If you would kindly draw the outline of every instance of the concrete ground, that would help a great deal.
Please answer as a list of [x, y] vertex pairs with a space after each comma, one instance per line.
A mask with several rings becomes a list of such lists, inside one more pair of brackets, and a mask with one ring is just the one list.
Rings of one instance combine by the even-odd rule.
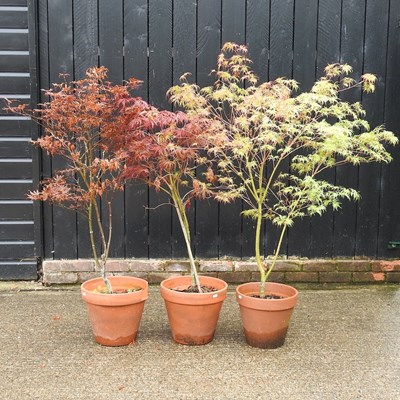
[[201, 347], [186, 347], [172, 342], [165, 311], [157, 287], [151, 288], [149, 300], [146, 304], [138, 340], [134, 345], [117, 348], [102, 347], [93, 342], [88, 318], [78, 288], [63, 289], [42, 289], [38, 284], [0, 284], [1, 321], [0, 326], [0, 399], [14, 400], [39, 399], [43, 400], [92, 399], [247, 399], [286, 400], [341, 399], [400, 400], [400, 286], [375, 286], [329, 290], [301, 289], [299, 304], [296, 308], [284, 347], [274, 350], [261, 350], [247, 346], [242, 335], [240, 318], [233, 291], [230, 291], [222, 310], [216, 336], [212, 343]]

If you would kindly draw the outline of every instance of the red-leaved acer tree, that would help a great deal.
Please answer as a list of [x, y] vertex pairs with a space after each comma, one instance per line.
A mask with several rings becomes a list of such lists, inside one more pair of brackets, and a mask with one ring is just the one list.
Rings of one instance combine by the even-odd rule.
[[[119, 149], [119, 157], [124, 160], [124, 170], [121, 177], [125, 180], [134, 179], [140, 179], [156, 190], [166, 193], [169, 197], [178, 217], [185, 241], [191, 268], [192, 286], [200, 292], [202, 292], [191, 248], [191, 236], [186, 211], [190, 207], [192, 198], [204, 199], [212, 195], [209, 186], [215, 179], [211, 169], [209, 166], [211, 161], [201, 155], [202, 150], [208, 148], [209, 136], [204, 134], [207, 122], [200, 117], [190, 118], [183, 112], [160, 111], [150, 105], [146, 110], [141, 113], [142, 121], [135, 117], [126, 119], [126, 124], [120, 132], [118, 138], [114, 136], [114, 142]], [[131, 106], [127, 103], [124, 114], [129, 116], [129, 110]], [[200, 169], [205, 172], [200, 173]]]
[[[112, 230], [112, 196], [115, 191], [122, 190], [123, 186], [119, 177], [122, 167], [121, 160], [112, 153], [111, 146], [113, 136], [119, 136], [127, 121], [133, 124], [136, 119], [141, 124], [143, 110], [147, 110], [148, 106], [141, 98], [131, 96], [130, 91], [138, 87], [139, 81], [133, 78], [124, 85], [114, 85], [107, 81], [107, 69], [103, 67], [87, 69], [85, 79], [67, 82], [66, 76], [61, 84], [53, 84], [52, 89], [44, 91], [44, 95], [48, 97], [49, 101], [39, 105], [38, 109], [33, 110], [27, 109], [25, 105], [15, 105], [10, 101], [7, 108], [9, 112], [29, 116], [43, 127], [43, 136], [33, 143], [52, 156], [63, 158], [65, 167], [56, 171], [53, 177], [44, 180], [39, 190], [30, 192], [28, 197], [33, 200], [46, 201], [62, 207], [77, 211], [87, 219], [92, 250], [97, 269], [101, 270], [108, 292], [112, 294], [112, 288], [106, 274], [106, 264], [111, 244]], [[108, 206], [108, 228], [106, 229], [100, 213], [99, 198]], [[96, 228], [100, 237], [102, 254], [97, 254], [95, 232]]]

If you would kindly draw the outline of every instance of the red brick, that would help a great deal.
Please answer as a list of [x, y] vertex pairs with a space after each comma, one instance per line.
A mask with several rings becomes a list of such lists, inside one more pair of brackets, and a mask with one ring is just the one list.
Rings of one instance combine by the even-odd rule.
[[366, 272], [371, 271], [371, 262], [367, 260], [341, 260], [337, 261], [337, 270], [341, 272]]
[[101, 273], [99, 272], [79, 272], [78, 275], [78, 283], [82, 283], [90, 279], [99, 278], [101, 277]]
[[383, 260], [379, 261], [374, 261], [372, 270], [375, 272], [380, 272], [378, 271], [387, 272], [400, 272], [400, 260], [388, 261]]
[[57, 272], [53, 273], [47, 273], [43, 275], [43, 285], [62, 284], [74, 284], [78, 283], [78, 277], [77, 273], [73, 272]]
[[381, 272], [382, 270], [382, 266], [381, 261], [377, 261], [379, 260], [375, 261], [372, 261], [371, 264], [371, 270], [374, 272]]
[[141, 271], [135, 272], [129, 271], [131, 272], [124, 272], [116, 273], [113, 275], [118, 276], [130, 276], [140, 278], [146, 280], [148, 280], [148, 273], [146, 272]]
[[150, 272], [152, 273], [148, 273], [147, 278], [148, 283], [151, 284], [158, 284], [162, 282], [164, 280], [171, 277], [182, 276], [183, 274], [177, 272], [173, 273], [159, 272], [161, 273], [154, 272]]
[[222, 272], [233, 271], [233, 262], [231, 261], [222, 261], [224, 260], [218, 261], [209, 261], [205, 260], [207, 261], [201, 261], [200, 264], [200, 271], [205, 272]]
[[95, 270], [95, 265], [93, 260], [86, 260], [81, 259], [77, 260], [59, 260], [43, 261], [43, 273], [50, 272], [89, 272]]
[[158, 260], [131, 260], [130, 259], [129, 264], [130, 271], [135, 272], [153, 272], [159, 271], [157, 272], [163, 271], [163, 268], [162, 261]]
[[219, 272], [218, 274], [218, 278], [223, 280], [228, 283], [242, 283], [249, 282], [251, 279], [251, 273], [249, 272], [242, 271], [240, 272]]
[[[269, 276], [268, 281], [272, 282], [276, 282], [281, 283], [285, 282], [285, 273], [283, 272], [271, 272], [271, 273]], [[258, 272], [252, 272], [251, 275], [251, 281], [256, 281], [256, 282], [260, 281], [260, 273]]]
[[[148, 273], [147, 276], [139, 276], [138, 273], [133, 274], [133, 276], [141, 277], [142, 278], [148, 281], [149, 284], [160, 284], [162, 281], [171, 277], [186, 276], [190, 276], [190, 274], [188, 274], [177, 272], [162, 272], [156, 273], [158, 272], [154, 272], [152, 273]], [[217, 273], [213, 273], [201, 274], [200, 272], [199, 276], [217, 277]]]
[[234, 265], [234, 270], [237, 271], [242, 271], [257, 272], [258, 270], [258, 266], [256, 262], [235, 262]]
[[106, 270], [110, 272], [126, 272], [130, 270], [129, 262], [125, 260], [108, 260], [106, 264]]
[[386, 274], [387, 280], [387, 282], [392, 283], [400, 283], [400, 272], [389, 272]]
[[[273, 271], [276, 272], [290, 272], [301, 271], [301, 263], [299, 262], [282, 261], [278, 260], [275, 265]], [[268, 266], [272, 265], [269, 262]]]
[[320, 282], [323, 283], [347, 283], [351, 282], [351, 273], [349, 272], [320, 272]]
[[218, 273], [216, 272], [208, 272], [204, 273], [200, 272], [199, 275], [202, 276], [213, 277], [218, 278]]
[[334, 272], [336, 269], [336, 262], [332, 260], [312, 260], [308, 261], [304, 261], [302, 268], [303, 272]]
[[286, 281], [289, 282], [308, 282], [313, 283], [318, 282], [319, 277], [318, 276], [318, 272], [287, 272], [286, 275]]
[[353, 282], [356, 283], [367, 283], [380, 282], [384, 282], [385, 280], [385, 274], [381, 272], [354, 272], [353, 275]]
[[190, 272], [190, 263], [187, 261], [172, 261], [164, 264], [164, 268], [166, 272]]
[[209, 272], [203, 273], [205, 272], [200, 272], [199, 275], [202, 276], [211, 276], [213, 278], [218, 278], [218, 276], [219, 272]]

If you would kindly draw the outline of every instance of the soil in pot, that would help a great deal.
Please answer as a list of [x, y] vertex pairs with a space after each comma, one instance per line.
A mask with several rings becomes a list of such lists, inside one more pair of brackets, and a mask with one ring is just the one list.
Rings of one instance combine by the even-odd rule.
[[[180, 287], [172, 288], [170, 289], [178, 292], [189, 293], [199, 293], [198, 288], [197, 286], [192, 285], [185, 287]], [[202, 290], [202, 293], [208, 293], [217, 291], [217, 289], [215, 288], [210, 286], [200, 285]]]
[[[114, 288], [112, 293], [111, 294], [122, 294], [136, 292], [142, 290], [142, 288], [138, 287], [131, 287], [129, 288]], [[92, 290], [93, 293], [108, 294], [110, 294], [108, 291], [107, 287], [104, 285], [100, 285], [98, 286]]]
[[285, 297], [269, 294], [267, 294], [263, 297], [259, 295], [255, 294], [251, 295], [250, 296], [250, 297], [255, 298], [267, 300], [277, 300], [282, 299]]
[[191, 284], [191, 279], [188, 275], [166, 279], [161, 284], [161, 294], [165, 302], [173, 339], [176, 343], [187, 345], [203, 345], [212, 341], [214, 336], [222, 304], [226, 297], [227, 287], [226, 282], [216, 278], [204, 276], [200, 277], [201, 285], [207, 287], [211, 287], [215, 289], [214, 291], [201, 293], [196, 292], [188, 293], [181, 291], [188, 288]]

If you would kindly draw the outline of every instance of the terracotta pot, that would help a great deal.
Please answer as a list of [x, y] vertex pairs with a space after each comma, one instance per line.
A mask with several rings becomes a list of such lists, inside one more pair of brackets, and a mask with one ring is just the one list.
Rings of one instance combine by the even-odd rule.
[[164, 280], [161, 284], [161, 294], [165, 302], [173, 339], [175, 342], [186, 345], [203, 345], [212, 341], [216, 328], [222, 304], [225, 299], [228, 286], [226, 282], [216, 278], [203, 276], [200, 279], [201, 284], [214, 287], [218, 290], [210, 293], [187, 293], [170, 290], [173, 288], [184, 288], [191, 285], [191, 277], [187, 276], [180, 276]]
[[266, 293], [284, 297], [281, 299], [262, 299], [249, 296], [259, 293], [259, 282], [242, 284], [236, 288], [236, 299], [239, 304], [244, 330], [246, 340], [249, 345], [260, 348], [276, 348], [282, 346], [284, 343], [289, 324], [290, 319], [298, 298], [298, 291], [294, 288], [290, 286], [277, 283], [272, 283], [268, 282], [266, 285]]
[[103, 279], [99, 278], [92, 279], [85, 282], [81, 285], [82, 299], [86, 302], [94, 336], [95, 341], [101, 345], [110, 346], [120, 346], [127, 345], [135, 341], [140, 323], [145, 301], [148, 297], [148, 285], [147, 281], [135, 277], [119, 276], [109, 277], [113, 290], [119, 290], [128, 289], [134, 287], [140, 287], [142, 290], [136, 292], [115, 294], [108, 294], [94, 293], [93, 290], [100, 285], [104, 285]]

